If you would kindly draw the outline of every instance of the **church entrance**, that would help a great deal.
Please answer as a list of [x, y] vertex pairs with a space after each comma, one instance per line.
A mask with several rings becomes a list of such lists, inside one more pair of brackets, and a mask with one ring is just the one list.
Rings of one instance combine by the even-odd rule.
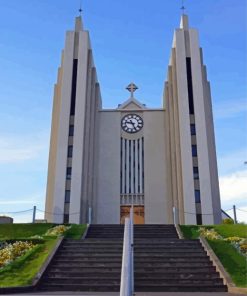
[[[144, 224], [144, 206], [134, 206], [134, 224]], [[120, 211], [120, 224], [124, 224], [126, 216], [127, 217], [129, 217], [131, 206], [121, 206]]]

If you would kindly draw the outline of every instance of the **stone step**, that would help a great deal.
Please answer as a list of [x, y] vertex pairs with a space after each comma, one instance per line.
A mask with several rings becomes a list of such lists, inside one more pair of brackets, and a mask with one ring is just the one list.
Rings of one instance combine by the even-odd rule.
[[122, 258], [121, 256], [117, 257], [110, 257], [112, 256], [106, 257], [93, 257], [94, 256], [90, 257], [74, 258], [72, 258], [58, 257], [54, 258], [54, 263], [67, 263], [71, 262], [71, 264], [76, 262], [80, 263], [87, 262], [96, 262], [94, 261], [101, 262], [122, 262]]
[[135, 279], [136, 281], [147, 280], [160, 281], [169, 280], [173, 280], [177, 279], [182, 280], [201, 279], [199, 280], [214, 279], [219, 279], [219, 273], [217, 272], [213, 272], [209, 273], [205, 272], [193, 272], [181, 273], [166, 271], [168, 272], [152, 272], [148, 273], [148, 272], [143, 273], [135, 272]]
[[[114, 272], [113, 273], [117, 272], [121, 273], [121, 265], [119, 265], [119, 267], [95, 266], [82, 267], [74, 266], [69, 266], [65, 267], [63, 266], [61, 267], [53, 265], [53, 266], [49, 268], [48, 272], [62, 272], [66, 273], [67, 272], [65, 268], [66, 268], [70, 271], [68, 272], [73, 272], [78, 273], [76, 272], [87, 273], [91, 273], [95, 274], [100, 273], [102, 274], [102, 270], [105, 274]], [[140, 270], [142, 270], [141, 268]]]
[[111, 258], [122, 258], [122, 254], [117, 252], [118, 253], [107, 253], [109, 254], [101, 253], [77, 253], [79, 254], [73, 253], [66, 253], [60, 254], [62, 253], [57, 254], [55, 258], [58, 259], [64, 258], [65, 259], [71, 259], [75, 258], [79, 259], [87, 257], [90, 258], [106, 258], [104, 259]]
[[135, 292], [227, 292], [227, 288], [226, 286], [222, 284], [212, 285], [205, 284], [199, 283], [201, 284], [192, 284], [194, 285], [189, 284], [185, 285], [185, 284], [181, 285], [163, 284], [156, 285], [154, 284], [149, 284], [143, 285], [135, 284]]
[[141, 258], [145, 257], [160, 258], [172, 257], [177, 258], [185, 258], [189, 257], [190, 258], [205, 257], [203, 258], [208, 257], [206, 253], [204, 252], [198, 253], [194, 253], [193, 256], [189, 253], [186, 252], [182, 253], [175, 253], [177, 252], [167, 253], [162, 252], [160, 253], [151, 253], [142, 252], [144, 253], [139, 252], [134, 254], [134, 258]]
[[136, 267], [135, 265], [135, 273], [144, 273], [142, 272], [148, 273], [152, 272], [157, 273], [187, 273], [196, 272], [194, 273], [200, 272], [198, 273], [203, 272], [207, 273], [210, 272], [215, 272], [216, 270], [215, 266], [213, 266], [209, 265], [211, 266], [197, 267], [199, 266], [187, 267], [182, 266], [180, 267], [176, 267], [172, 266], [168, 267], [161, 267], [157, 266], [153, 267]]
[[94, 263], [94, 261], [88, 262], [79, 262], [81, 261], [75, 262], [77, 261], [65, 263], [65, 262], [62, 263], [58, 262], [54, 262], [52, 265], [52, 267], [60, 268], [62, 267], [64, 268], [69, 267], [88, 268], [94, 267], [96, 268], [100, 267], [99, 268], [107, 267], [105, 268], [121, 268], [122, 264], [121, 262], [113, 262], [111, 261], [107, 262], [105, 261], [101, 262], [96, 260]]
[[72, 277], [68, 278], [64, 277], [55, 277], [57, 278], [51, 277], [47, 277], [47, 275], [44, 279], [46, 284], [63, 284], [61, 285], [67, 284], [71, 284], [75, 285], [82, 284], [89, 284], [93, 285], [102, 284], [106, 284], [106, 283], [114, 285], [120, 285], [120, 274], [119, 276], [115, 278], [103, 277], [103, 276], [99, 278], [100, 277], [96, 277], [88, 278], [90, 277], [85, 278], [79, 277]]
[[167, 268], [171, 267], [174, 268], [174, 267], [178, 268], [188, 267], [186, 268], [203, 267], [211, 267], [212, 265], [212, 263], [210, 261], [206, 262], [192, 262], [194, 261], [188, 262], [161, 262], [157, 263], [157, 261], [141, 262], [142, 261], [138, 262], [135, 261], [134, 266], [135, 266], [135, 270], [139, 268], [151, 268], [149, 267], [155, 268], [159, 267], [160, 268]]
[[211, 263], [208, 257], [198, 257], [200, 258], [186, 257], [174, 258], [170, 257], [164, 258], [151, 257], [147, 257], [137, 258], [135, 256], [134, 261], [136, 263], [149, 262], [166, 263], [172, 263], [186, 262], [190, 263], [191, 262], [209, 262]]
[[222, 279], [218, 278], [215, 278], [211, 279], [200, 277], [202, 278], [192, 279], [176, 279], [178, 278], [173, 279], [169, 279], [169, 281], [166, 281], [166, 279], [163, 280], [158, 278], [153, 278], [149, 279], [145, 278], [146, 279], [141, 279], [135, 278], [135, 284], [136, 286], [147, 285], [190, 285], [198, 284], [211, 285], [223, 284], [223, 283]]
[[50, 271], [47, 273], [46, 277], [51, 278], [61, 278], [65, 277], [66, 278], [70, 277], [71, 278], [75, 277], [86, 278], [97, 278], [101, 277], [112, 278], [120, 278], [121, 274], [121, 270], [120, 269], [116, 271], [110, 271], [102, 273], [102, 271], [101, 270], [97, 272], [93, 271], [94, 272], [89, 272], [87, 271], [86, 273], [80, 270], [76, 271], [69, 271], [71, 270], [65, 271], [58, 271], [54, 272]]
[[97, 292], [119, 292], [120, 290], [120, 284], [118, 283], [111, 283], [91, 284], [86, 283], [84, 284], [64, 284], [58, 283], [60, 284], [54, 283], [44, 283], [40, 288], [41, 291], [67, 291], [78, 291]]

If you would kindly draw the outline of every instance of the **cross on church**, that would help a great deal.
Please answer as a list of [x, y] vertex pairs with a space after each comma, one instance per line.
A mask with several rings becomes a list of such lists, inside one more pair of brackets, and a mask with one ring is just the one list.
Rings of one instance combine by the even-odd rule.
[[182, 0], [182, 4], [181, 11], [182, 9], [182, 14], [184, 14], [185, 8], [184, 4], [184, 0]]
[[126, 88], [131, 94], [131, 98], [135, 97], [133, 95], [134, 93], [138, 88], [133, 82], [129, 84]]

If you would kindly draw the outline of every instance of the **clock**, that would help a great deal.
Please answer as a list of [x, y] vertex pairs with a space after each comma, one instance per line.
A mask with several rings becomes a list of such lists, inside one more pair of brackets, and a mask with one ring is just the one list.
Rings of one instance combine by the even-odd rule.
[[139, 115], [135, 114], [128, 114], [123, 117], [121, 122], [121, 126], [124, 131], [128, 133], [134, 133], [138, 132], [142, 129], [143, 125], [143, 121], [141, 117]]

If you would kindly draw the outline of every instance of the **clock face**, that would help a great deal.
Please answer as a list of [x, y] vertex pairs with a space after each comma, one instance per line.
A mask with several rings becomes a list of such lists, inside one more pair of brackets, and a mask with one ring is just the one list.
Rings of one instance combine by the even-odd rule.
[[142, 129], [143, 125], [143, 121], [142, 119], [139, 115], [135, 114], [129, 114], [125, 116], [122, 119], [121, 125], [123, 130], [128, 133], [134, 133], [138, 132]]

